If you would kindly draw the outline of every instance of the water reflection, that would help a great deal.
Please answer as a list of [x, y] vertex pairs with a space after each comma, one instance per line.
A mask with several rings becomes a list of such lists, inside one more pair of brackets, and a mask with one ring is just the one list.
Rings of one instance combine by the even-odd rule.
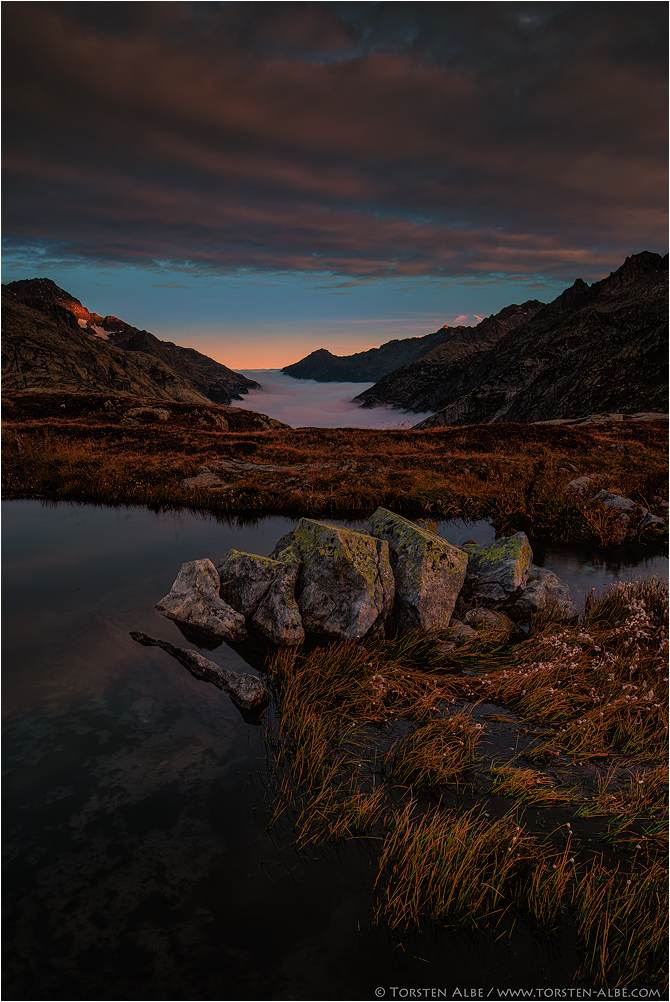
[[[130, 629], [196, 649], [230, 670], [247, 671], [259, 653], [211, 643], [155, 613], [153, 603], [168, 591], [182, 561], [206, 556], [216, 561], [231, 547], [267, 554], [294, 522], [279, 517], [238, 527], [188, 513], [156, 514], [146, 510], [43, 505], [30, 500], [3, 505], [4, 567], [5, 877], [6, 999], [193, 999], [370, 998], [378, 984], [425, 984], [427, 959], [434, 985], [570, 985], [576, 962], [570, 941], [557, 940], [552, 950], [534, 945], [520, 932], [512, 942], [435, 935], [429, 942], [404, 939], [405, 953], [383, 935], [370, 931], [372, 857], [363, 846], [352, 845], [337, 853], [302, 855], [269, 837], [260, 768], [264, 756], [260, 729], [246, 724], [225, 694], [194, 679], [164, 651], [139, 646], [128, 636]], [[535, 557], [554, 569], [574, 566], [575, 586], [586, 589], [608, 565], [546, 550]], [[493, 538], [488, 525], [439, 526], [453, 542]], [[621, 564], [617, 574], [658, 569], [654, 561]]]

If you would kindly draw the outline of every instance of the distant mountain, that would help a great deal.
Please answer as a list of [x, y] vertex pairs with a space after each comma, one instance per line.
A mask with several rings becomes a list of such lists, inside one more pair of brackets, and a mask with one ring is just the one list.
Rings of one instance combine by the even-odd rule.
[[453, 331], [460, 328], [450, 328], [445, 325], [439, 331], [419, 337], [392, 340], [376, 348], [346, 356], [337, 356], [324, 349], [316, 350], [298, 362], [284, 367], [281, 371], [297, 379], [310, 379], [326, 382], [370, 382], [378, 380], [399, 367], [416, 360], [439, 345], [449, 341], [453, 336]]
[[147, 331], [138, 329], [113, 316], [102, 316], [91, 312], [77, 299], [46, 277], [8, 283], [2, 288], [10, 295], [56, 320], [81, 329], [85, 334], [106, 342], [110, 345], [128, 352], [141, 352], [159, 359], [200, 394], [215, 403], [228, 404], [253, 388], [260, 388], [260, 384], [234, 371], [193, 349], [162, 341]]
[[374, 407], [386, 404], [408, 411], [421, 412], [436, 410], [439, 406], [442, 374], [460, 362], [464, 363], [465, 372], [478, 355], [489, 350], [507, 333], [530, 320], [545, 305], [537, 300], [531, 300], [519, 305], [514, 304], [487, 318], [474, 327], [461, 326], [453, 329], [452, 338], [413, 363], [403, 366], [353, 399], [367, 407]]
[[533, 310], [490, 345], [455, 357], [450, 344], [439, 347], [413, 364], [402, 367], [356, 398], [368, 407], [391, 405], [404, 411], [438, 411], [415, 427], [502, 422], [529, 422], [585, 416], [597, 412], [667, 411], [668, 258], [648, 251], [629, 257], [617, 271], [590, 286], [580, 279], [548, 305]]

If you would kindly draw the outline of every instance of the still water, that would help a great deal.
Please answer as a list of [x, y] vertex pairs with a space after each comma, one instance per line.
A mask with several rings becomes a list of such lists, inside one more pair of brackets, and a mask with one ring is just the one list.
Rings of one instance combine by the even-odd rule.
[[[246, 724], [225, 694], [196, 680], [163, 651], [136, 645], [127, 634], [134, 629], [190, 648], [176, 625], [154, 613], [153, 604], [169, 590], [182, 561], [208, 556], [216, 562], [230, 547], [266, 554], [294, 522], [274, 517], [253, 525], [233, 526], [196, 514], [13, 501], [3, 503], [4, 700], [5, 1000], [75, 1000], [372, 999], [377, 987], [412, 987], [570, 986], [577, 959], [568, 936], [541, 945], [519, 930], [512, 942], [442, 933], [402, 938], [402, 947], [371, 927], [374, 858], [364, 844], [300, 855], [266, 830], [262, 728]], [[535, 557], [569, 582], [576, 598], [610, 580], [667, 573], [667, 558], [618, 553], [607, 556], [546, 548]], [[493, 539], [490, 526], [453, 523], [438, 528], [453, 543]], [[253, 670], [224, 644], [203, 654], [232, 670]]]

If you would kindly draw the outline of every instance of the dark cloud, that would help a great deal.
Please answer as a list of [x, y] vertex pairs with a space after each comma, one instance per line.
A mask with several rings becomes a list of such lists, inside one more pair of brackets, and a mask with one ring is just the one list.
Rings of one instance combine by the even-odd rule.
[[665, 52], [667, 9], [659, 3], [16, 3], [4, 9], [5, 239], [14, 256], [167, 266], [212, 273], [236, 269], [301, 270], [364, 277], [394, 274], [484, 277], [490, 275], [596, 276], [618, 265], [626, 254], [643, 249], [665, 250], [666, 79]]

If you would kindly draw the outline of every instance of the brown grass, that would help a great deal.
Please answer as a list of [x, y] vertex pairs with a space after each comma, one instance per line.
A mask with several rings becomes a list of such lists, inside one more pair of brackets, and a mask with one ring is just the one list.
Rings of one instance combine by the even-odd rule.
[[[254, 417], [245, 411], [159, 401], [126, 401], [111, 413], [104, 410], [104, 395], [5, 393], [4, 410], [4, 487], [6, 494], [106, 503], [133, 503], [202, 509], [222, 514], [369, 515], [379, 504], [410, 516], [489, 518], [505, 532], [523, 528], [535, 539], [595, 542], [604, 545], [618, 541], [622, 529], [617, 514], [592, 501], [596, 486], [582, 497], [562, 493], [567, 482], [580, 474], [602, 472], [602, 486], [615, 487], [657, 513], [666, 511], [660, 503], [667, 498], [666, 421], [625, 422], [581, 428], [537, 425], [486, 425], [416, 431], [374, 431], [358, 429], [253, 430]], [[182, 490], [180, 481], [222, 457], [283, 466], [282, 472], [243, 474], [228, 490]], [[122, 424], [123, 407], [149, 403], [170, 411], [170, 420], [135, 427]], [[219, 431], [206, 416], [227, 413], [232, 431]], [[313, 464], [321, 469], [295, 470], [295, 464]]]

